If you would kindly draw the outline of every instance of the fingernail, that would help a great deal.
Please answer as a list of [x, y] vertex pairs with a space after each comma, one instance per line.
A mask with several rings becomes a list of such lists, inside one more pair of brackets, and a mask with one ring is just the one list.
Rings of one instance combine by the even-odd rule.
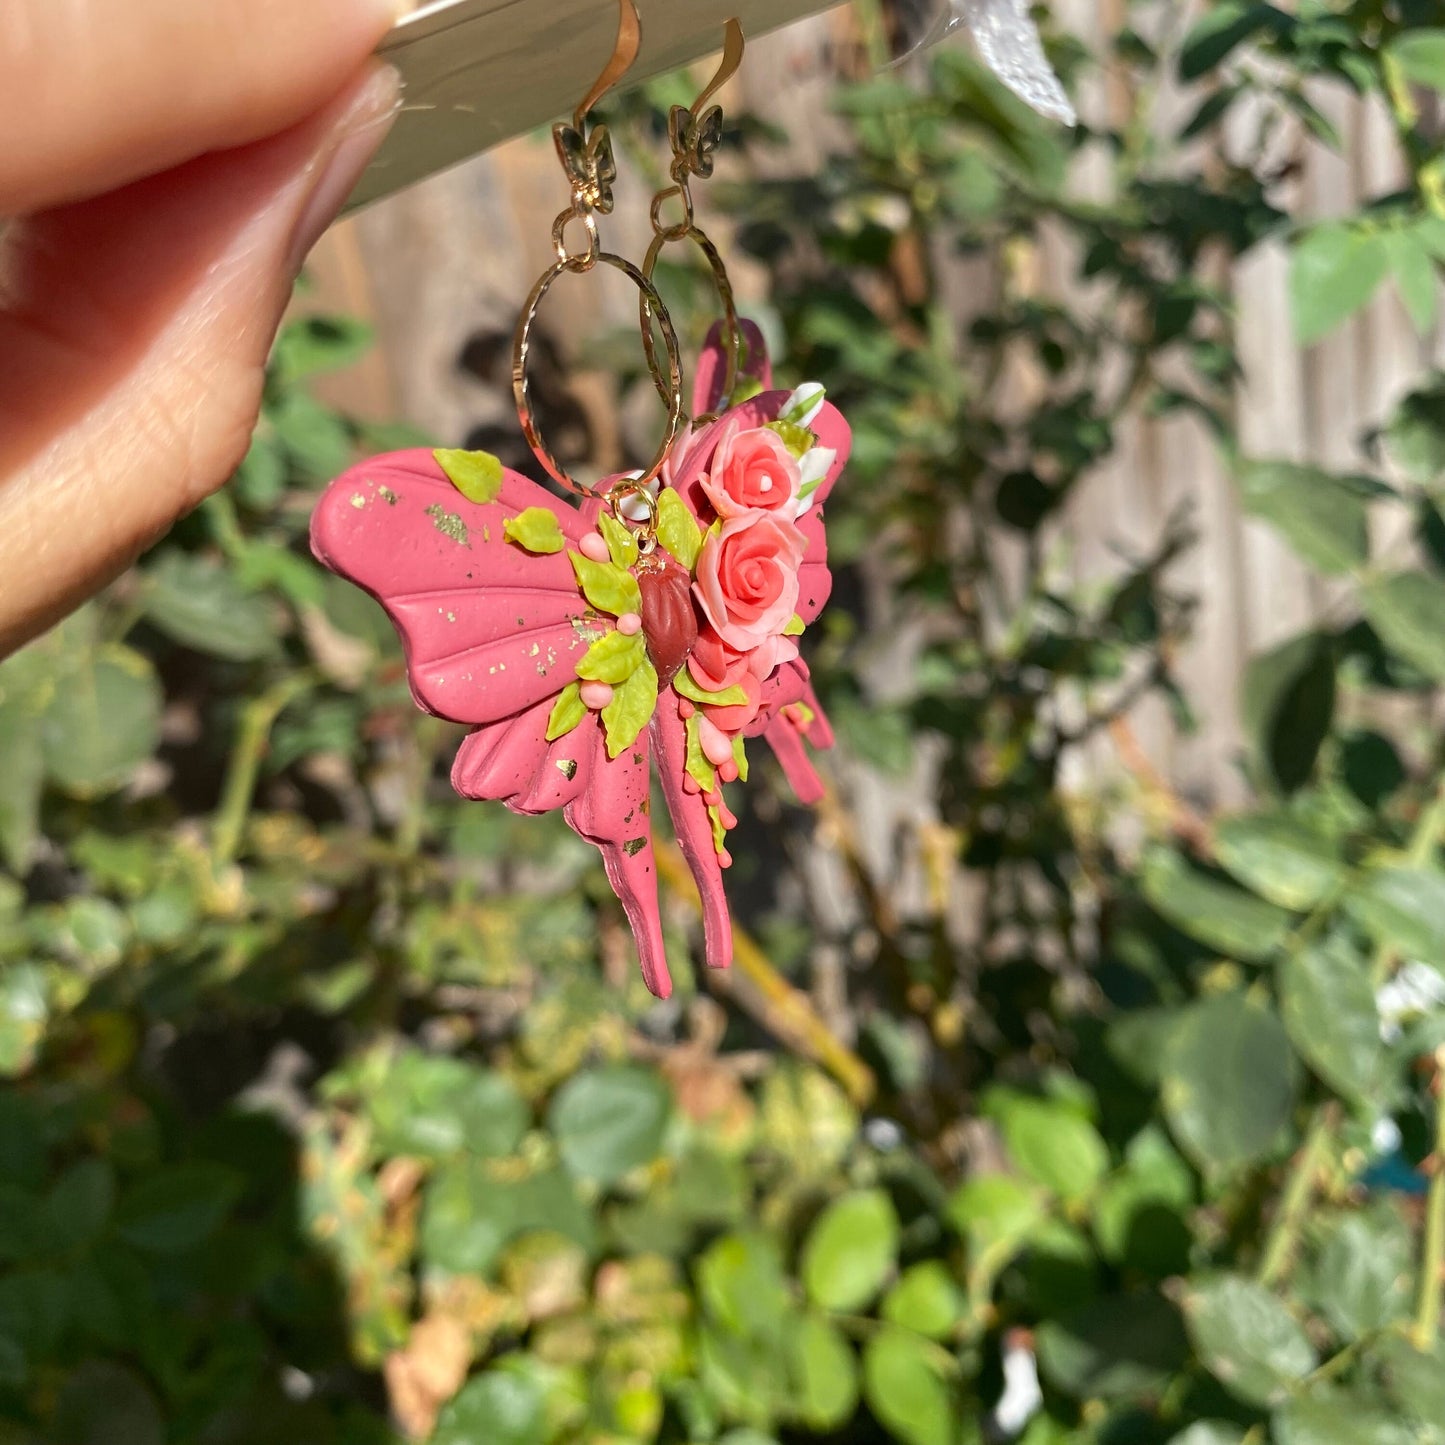
[[373, 72], [318, 148], [310, 168], [313, 178], [292, 233], [288, 261], [292, 272], [299, 271], [303, 261], [337, 215], [386, 136], [400, 107], [401, 77], [392, 66], [381, 65]]

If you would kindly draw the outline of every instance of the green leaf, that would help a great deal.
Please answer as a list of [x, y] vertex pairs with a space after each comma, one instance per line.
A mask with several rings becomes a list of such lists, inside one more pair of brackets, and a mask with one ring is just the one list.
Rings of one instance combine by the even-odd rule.
[[639, 548], [636, 534], [623, 522], [604, 509], [598, 519], [599, 529], [607, 544], [611, 560], [614, 565], [624, 569], [632, 567], [638, 560]]
[[1313, 467], [1282, 461], [1247, 462], [1238, 472], [1238, 483], [1245, 510], [1276, 528], [1299, 557], [1318, 570], [1330, 574], [1346, 573], [1365, 564], [1369, 554], [1368, 509], [1365, 490], [1356, 482]]
[[937, 1349], [912, 1332], [889, 1325], [870, 1335], [863, 1351], [863, 1395], [871, 1412], [893, 1438], [905, 1445], [955, 1445], [959, 1425], [950, 1390], [936, 1371], [931, 1351]]
[[0, 682], [0, 757], [5, 761], [0, 770], [0, 859], [19, 877], [26, 875], [39, 834], [39, 814], [43, 789], [44, 765], [40, 717], [17, 698], [13, 701], [5, 697]]
[[547, 1445], [552, 1436], [546, 1421], [546, 1400], [536, 1379], [514, 1370], [493, 1369], [471, 1378], [443, 1409], [431, 1438], [432, 1445]]
[[949, 1270], [940, 1260], [925, 1260], [906, 1269], [884, 1299], [881, 1308], [882, 1318], [891, 1323], [909, 1328], [930, 1339], [941, 1340], [949, 1337], [965, 1312], [966, 1298]]
[[1369, 1395], [1324, 1385], [1285, 1403], [1272, 1414], [1271, 1437], [1278, 1445], [1425, 1445], [1421, 1436], [1404, 1422], [1386, 1413]]
[[1407, 771], [1399, 753], [1391, 739], [1369, 728], [1345, 732], [1340, 739], [1340, 777], [1352, 794], [1373, 812], [1397, 792], [1407, 779]]
[[641, 613], [641, 594], [636, 578], [630, 573], [610, 563], [595, 562], [579, 553], [568, 552], [580, 586], [588, 602], [600, 611], [619, 617], [627, 613]]
[[1318, 1363], [1317, 1353], [1300, 1325], [1273, 1292], [1241, 1275], [1223, 1274], [1193, 1282], [1186, 1296], [1185, 1315], [1190, 1337], [1205, 1367], [1236, 1397], [1255, 1406], [1270, 1406], [1284, 1398], [1290, 1386], [1310, 1373]]
[[514, 517], [503, 518], [503, 530], [505, 539], [534, 554], [553, 554], [561, 551], [566, 544], [555, 513], [544, 507], [529, 507]]
[[735, 706], [747, 704], [746, 691], [738, 684], [717, 692], [711, 692], [700, 687], [685, 666], [675, 675], [672, 686], [680, 695], [700, 705]]
[[1187, 1345], [1177, 1310], [1157, 1294], [1150, 1292], [1101, 1297], [1059, 1318], [1044, 1321], [1037, 1334], [1038, 1361], [1042, 1373], [1056, 1387], [1077, 1399], [1124, 1399], [1158, 1394], [1178, 1371], [1187, 1357]]
[[228, 490], [234, 490], [243, 506], [259, 511], [270, 511], [279, 501], [284, 492], [287, 478], [285, 456], [275, 439], [258, 434], [253, 437], [247, 454], [238, 468]]
[[1436, 317], [1439, 285], [1435, 258], [1421, 236], [1416, 231], [1389, 231], [1385, 235], [1385, 244], [1390, 260], [1390, 269], [1402, 302], [1417, 332], [1424, 334], [1432, 328]]
[[126, 1241], [147, 1252], [162, 1254], [185, 1253], [206, 1241], [222, 1223], [241, 1194], [242, 1180], [232, 1169], [219, 1164], [200, 1162], [172, 1166], [144, 1174], [122, 1197], [116, 1213], [118, 1232]]
[[973, 1176], [956, 1189], [947, 1206], [947, 1217], [969, 1242], [971, 1254], [987, 1251], [1004, 1256], [1003, 1263], [1024, 1244], [1045, 1213], [1045, 1205], [1038, 1190], [1007, 1174], [993, 1173]]
[[433, 455], [439, 466], [458, 491], [468, 500], [479, 505], [496, 502], [504, 483], [504, 470], [500, 459], [489, 452], [452, 449], [435, 449]]
[[795, 460], [800, 460], [816, 443], [817, 439], [809, 429], [796, 423], [785, 421], [780, 419], [765, 424], [765, 428], [777, 434]]
[[1187, 1427], [1169, 1440], [1168, 1445], [1240, 1445], [1246, 1436], [1242, 1427], [1222, 1421], [1200, 1421]]
[[231, 568], [204, 557], [190, 555], [169, 549], [144, 573], [143, 602], [145, 616], [160, 630], [179, 643], [210, 655], [236, 661], [254, 660], [275, 653], [277, 641], [277, 619], [268, 599], [241, 586]]
[[1053, 1101], [1011, 1095], [1002, 1103], [987, 1112], [998, 1119], [1009, 1155], [1020, 1171], [1066, 1201], [1075, 1201], [1087, 1196], [1109, 1168], [1108, 1148], [1092, 1124], [1067, 1105]]
[[1245, 731], [1262, 772], [1283, 792], [1292, 793], [1310, 778], [1321, 746], [1333, 722], [1336, 691], [1335, 665], [1330, 640], [1322, 634], [1307, 633], [1250, 659], [1243, 683], [1243, 719]]
[[545, 1170], [518, 1180], [499, 1178], [488, 1161], [470, 1153], [448, 1157], [438, 1166], [427, 1185], [420, 1231], [420, 1255], [427, 1267], [457, 1274], [486, 1274], [509, 1241], [525, 1231], [550, 1230], [576, 1242], [590, 1253], [596, 1246], [594, 1219], [578, 1197], [570, 1177], [558, 1169]]
[[1361, 600], [1366, 617], [1387, 647], [1434, 680], [1445, 681], [1445, 582], [1422, 571], [1413, 570], [1394, 573], [1370, 582], [1362, 589]]
[[1238, 880], [1272, 904], [1298, 911], [1312, 908], [1342, 883], [1346, 867], [1329, 843], [1283, 812], [1241, 815], [1220, 821], [1215, 830], [1216, 855], [1222, 866]]
[[426, 1188], [419, 1238], [420, 1256], [428, 1268], [456, 1274], [484, 1274], [489, 1270], [509, 1238], [518, 1231], [514, 1191], [499, 1184], [488, 1171], [483, 1160], [465, 1154], [441, 1165], [433, 1174]]
[[35, 963], [0, 963], [0, 1078], [15, 1078], [27, 1073], [33, 1065], [43, 1042], [50, 1011], [49, 991], [44, 973]]
[[1445, 91], [1445, 29], [1434, 28], [1409, 31], [1396, 37], [1385, 49], [1385, 54], [1394, 62], [1409, 81], [1439, 91]]
[[580, 684], [575, 682], [567, 685], [559, 695], [551, 711], [545, 736], [546, 741], [551, 742], [569, 733], [578, 726], [589, 711], [580, 699]]
[[746, 752], [745, 738], [739, 733], [732, 739], [733, 759], [738, 775], [738, 782], [747, 783], [749, 776], [749, 764]]
[[703, 534], [691, 511], [673, 489], [665, 486], [658, 494], [658, 541], [669, 554], [690, 572], [694, 569], [703, 543]]
[[1169, 850], [1157, 849], [1146, 856], [1140, 876], [1143, 895], [1158, 913], [1186, 934], [1230, 957], [1251, 962], [1263, 962], [1278, 948], [1290, 930], [1289, 914], [1229, 884], [1206, 875]]
[[353, 364], [369, 350], [374, 339], [373, 329], [361, 320], [345, 316], [313, 315], [285, 325], [277, 340], [271, 362], [283, 385], [291, 385], [314, 374], [340, 369]]
[[1335, 941], [1293, 953], [1281, 965], [1279, 982], [1284, 1023], [1299, 1054], [1330, 1087], [1361, 1102], [1369, 1102], [1385, 1091], [1389, 1076], [1389, 1060], [1380, 1040], [1380, 1023], [1368, 962], [1341, 942]]
[[296, 468], [308, 479], [320, 483], [328, 481], [346, 469], [354, 457], [353, 433], [345, 420], [304, 391], [292, 390], [267, 406], [266, 411], [275, 436]]
[[1204, 1168], [1226, 1169], [1258, 1159], [1274, 1148], [1292, 1112], [1295, 1095], [1297, 1069], [1286, 1032], [1276, 1017], [1233, 993], [1198, 1003], [1187, 1011], [1173, 1038], [1162, 1087], [1163, 1106], [1169, 1127], [1185, 1151]]
[[885, 1191], [874, 1189], [844, 1194], [826, 1208], [810, 1230], [801, 1254], [800, 1275], [808, 1297], [822, 1308], [855, 1314], [873, 1299], [895, 1267], [899, 1240], [899, 1222], [892, 1203]]
[[1186, 1268], [1192, 1237], [1185, 1217], [1194, 1200], [1193, 1173], [1156, 1126], [1149, 1125], [1129, 1143], [1125, 1165], [1105, 1182], [1092, 1203], [1092, 1227], [1102, 1253], [1111, 1263], [1125, 1264], [1158, 1279]]
[[818, 1315], [806, 1314], [789, 1329], [786, 1337], [790, 1360], [790, 1376], [794, 1390], [793, 1414], [813, 1431], [829, 1434], [852, 1418], [858, 1403], [858, 1367], [854, 1353], [845, 1336], [831, 1321]]
[[1299, 1289], [1326, 1319], [1344, 1344], [1374, 1334], [1409, 1316], [1414, 1272], [1414, 1235], [1393, 1203], [1380, 1200], [1359, 1211], [1337, 1215]]
[[1367, 302], [1389, 269], [1389, 255], [1381, 234], [1356, 225], [1328, 221], [1310, 229], [1295, 244], [1290, 257], [1289, 287], [1296, 338], [1303, 345], [1322, 338]]
[[80, 1247], [92, 1241], [106, 1225], [114, 1207], [116, 1192], [115, 1173], [108, 1159], [91, 1158], [79, 1161], [66, 1170], [51, 1188], [44, 1207], [46, 1241], [50, 1251], [60, 1253]]
[[644, 660], [614, 691], [612, 700], [601, 712], [609, 758], [615, 758], [633, 743], [650, 721], [656, 709], [659, 689], [656, 670], [650, 661]]
[[584, 680], [596, 680], [615, 685], [622, 683], [643, 665], [647, 660], [645, 639], [641, 633], [626, 634], [614, 629], [592, 643], [576, 667], [577, 676]]
[[367, 1102], [377, 1147], [384, 1155], [407, 1155], [432, 1160], [465, 1150], [480, 1156], [509, 1155], [521, 1141], [530, 1120], [528, 1107], [506, 1076], [462, 1060], [410, 1050], [395, 1058]]
[[1438, 1426], [1445, 1418], [1445, 1342], [1437, 1341], [1431, 1351], [1420, 1351], [1409, 1338], [1394, 1334], [1385, 1336], [1371, 1346], [1371, 1352], [1380, 1369], [1385, 1387], [1391, 1399], [1401, 1412], [1422, 1424]]
[[726, 1234], [709, 1246], [696, 1265], [699, 1296], [708, 1315], [735, 1335], [777, 1343], [797, 1323], [777, 1241], [769, 1236], [751, 1232]]
[[53, 1426], [47, 1434], [53, 1445], [164, 1445], [167, 1435], [164, 1420], [152, 1392], [138, 1376], [116, 1362], [94, 1359], [81, 1364], [65, 1380], [56, 1403]]
[[122, 786], [159, 745], [162, 698], [160, 685], [148, 660], [120, 644], [102, 647], [58, 681], [58, 694], [43, 717], [42, 742], [48, 776], [62, 789], [83, 798], [99, 796]]
[[1406, 958], [1427, 963], [1445, 973], [1445, 876], [1434, 870], [1401, 866], [1372, 869], [1346, 899], [1346, 910], [1380, 945], [1397, 951]]
[[608, 1185], [658, 1156], [671, 1110], [671, 1096], [664, 1081], [653, 1071], [629, 1066], [584, 1070], [568, 1080], [554, 1096], [548, 1114], [548, 1127], [556, 1139], [562, 1162], [573, 1175]]
[[[695, 712], [686, 722], [685, 770], [698, 784], [703, 793], [713, 792], [717, 785], [716, 771], [702, 750], [699, 731], [700, 716]], [[682, 675], [684, 668], [677, 675]]]
[[1288, 17], [1271, 5], [1240, 0], [1225, 0], [1210, 6], [1192, 26], [1184, 38], [1179, 55], [1178, 67], [1180, 78], [1187, 81], [1197, 79], [1220, 64], [1239, 46], [1262, 32], [1280, 30], [1289, 23]]
[[1437, 371], [1427, 375], [1423, 384], [1404, 395], [1385, 428], [1391, 456], [1413, 480], [1429, 483], [1445, 472], [1445, 375]]

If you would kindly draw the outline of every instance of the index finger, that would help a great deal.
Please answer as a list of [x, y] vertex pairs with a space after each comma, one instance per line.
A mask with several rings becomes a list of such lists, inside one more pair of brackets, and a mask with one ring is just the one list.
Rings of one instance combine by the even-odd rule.
[[4, 0], [0, 16], [0, 217], [19, 215], [107, 191], [211, 151], [241, 146], [286, 129], [321, 107], [340, 89], [398, 16], [413, 8], [412, 0], [125, 0]]

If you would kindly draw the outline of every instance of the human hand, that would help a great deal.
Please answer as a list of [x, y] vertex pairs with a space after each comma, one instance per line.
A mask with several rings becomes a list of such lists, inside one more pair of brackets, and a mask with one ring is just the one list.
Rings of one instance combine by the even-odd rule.
[[0, 278], [0, 657], [32, 637], [122, 570], [179, 516], [224, 482], [243, 457], [258, 410], [268, 350], [303, 258], [342, 204], [388, 129], [398, 105], [397, 77], [367, 58], [403, 5], [387, 0], [6, 0], [0, 7], [0, 202]]

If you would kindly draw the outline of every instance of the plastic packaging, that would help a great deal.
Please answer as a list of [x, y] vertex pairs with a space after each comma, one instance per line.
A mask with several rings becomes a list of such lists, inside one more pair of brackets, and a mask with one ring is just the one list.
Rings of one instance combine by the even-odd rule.
[[899, 9], [906, 33], [903, 59], [943, 40], [961, 27], [969, 28], [982, 59], [1010, 90], [1043, 115], [1073, 126], [1077, 118], [1073, 105], [1045, 55], [1039, 34], [1025, 0], [901, 0]]

